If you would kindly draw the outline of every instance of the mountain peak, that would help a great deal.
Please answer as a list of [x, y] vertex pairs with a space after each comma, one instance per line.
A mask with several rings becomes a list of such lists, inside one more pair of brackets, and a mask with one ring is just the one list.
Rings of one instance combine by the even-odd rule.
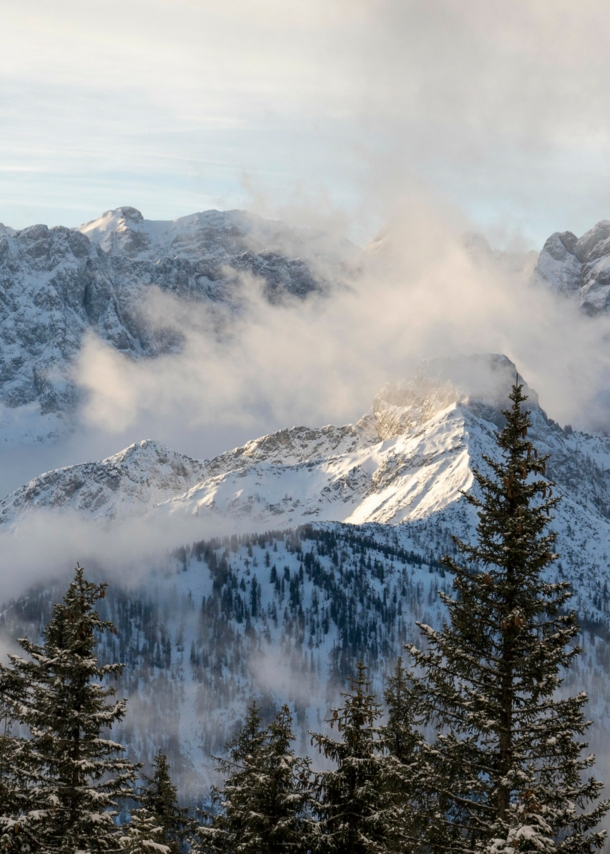
[[444, 409], [459, 403], [466, 404], [479, 403], [498, 410], [506, 409], [509, 394], [515, 379], [524, 384], [524, 390], [531, 404], [538, 406], [538, 396], [521, 378], [514, 363], [503, 354], [473, 354], [449, 358], [437, 358], [423, 361], [409, 381], [403, 384], [386, 385], [375, 398], [372, 408], [380, 438], [392, 438], [407, 432], [425, 423]]
[[134, 222], [143, 222], [144, 218], [141, 212], [135, 208], [130, 206], [121, 206], [115, 210], [106, 212], [106, 214], [120, 214], [125, 219]]
[[590, 315], [605, 313], [610, 310], [610, 284], [608, 273], [610, 266], [610, 220], [602, 220], [578, 238], [571, 232], [557, 232], [550, 236], [545, 243], [537, 264], [534, 275], [534, 281], [540, 281], [550, 286], [556, 293], [573, 298], [584, 312]]

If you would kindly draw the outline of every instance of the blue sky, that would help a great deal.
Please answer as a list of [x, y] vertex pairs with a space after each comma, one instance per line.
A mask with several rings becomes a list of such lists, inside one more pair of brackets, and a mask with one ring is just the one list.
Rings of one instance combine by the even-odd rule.
[[483, 230], [497, 246], [538, 246], [554, 230], [571, 229], [579, 234], [610, 213], [610, 86], [610, 15], [599, 0], [511, 0], [234, 0], [108, 0], [103, 5], [85, 0], [3, 2], [0, 36], [0, 222], [19, 228], [37, 222], [75, 226], [119, 205], [135, 205], [149, 218], [169, 219], [201, 209], [243, 207], [304, 225], [330, 224], [364, 243], [394, 211], [425, 195], [450, 211], [463, 226]]

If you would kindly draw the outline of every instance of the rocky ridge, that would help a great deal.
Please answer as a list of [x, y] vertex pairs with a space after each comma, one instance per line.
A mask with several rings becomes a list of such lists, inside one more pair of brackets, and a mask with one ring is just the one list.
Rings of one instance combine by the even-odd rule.
[[610, 308], [610, 221], [605, 220], [598, 223], [580, 238], [568, 231], [551, 235], [544, 245], [534, 272], [534, 280], [548, 285], [558, 294], [573, 299], [584, 312], [593, 316], [607, 312]]
[[[0, 502], [0, 523], [8, 528], [25, 523], [30, 515], [41, 508], [62, 513], [73, 512], [107, 522], [130, 515], [147, 519], [151, 525], [189, 519], [237, 531], [288, 530], [307, 523], [379, 524], [417, 530], [429, 527], [471, 537], [476, 519], [461, 494], [473, 486], [472, 468], [484, 468], [483, 455], [496, 455], [494, 436], [517, 368], [504, 356], [480, 356], [424, 363], [408, 383], [382, 389], [369, 412], [355, 425], [316, 428], [296, 427], [265, 436], [208, 461], [197, 461], [171, 451], [156, 442], [141, 442], [106, 460], [61, 469], [38, 477]], [[563, 496], [554, 520], [565, 565], [582, 575], [582, 591], [591, 591], [610, 571], [610, 439], [562, 429], [543, 413], [534, 391], [527, 388], [532, 408], [532, 438], [541, 453], [551, 453], [548, 476]]]

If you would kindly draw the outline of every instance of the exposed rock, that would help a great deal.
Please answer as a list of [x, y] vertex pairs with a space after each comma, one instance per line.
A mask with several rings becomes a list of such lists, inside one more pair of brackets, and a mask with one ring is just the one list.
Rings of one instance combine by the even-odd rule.
[[579, 239], [572, 232], [554, 233], [546, 242], [540, 255], [534, 275], [534, 281], [542, 282], [548, 285], [559, 294], [573, 298], [584, 312], [593, 316], [610, 310], [610, 221], [601, 221]]
[[37, 225], [18, 231], [0, 225], [0, 402], [15, 408], [38, 401], [42, 414], [72, 410], [79, 403], [72, 370], [85, 332], [90, 329], [111, 346], [135, 358], [149, 357], [180, 347], [180, 335], [152, 330], [140, 309], [153, 285], [182, 299], [220, 303], [236, 309], [244, 297], [240, 276], [246, 273], [259, 278], [264, 295], [272, 303], [291, 297], [303, 299], [313, 292], [328, 292], [330, 270], [337, 271], [353, 257], [357, 248], [347, 242], [335, 243], [316, 233], [292, 228], [238, 211], [210, 211], [167, 222], [149, 222], [134, 208], [122, 207], [76, 229]]

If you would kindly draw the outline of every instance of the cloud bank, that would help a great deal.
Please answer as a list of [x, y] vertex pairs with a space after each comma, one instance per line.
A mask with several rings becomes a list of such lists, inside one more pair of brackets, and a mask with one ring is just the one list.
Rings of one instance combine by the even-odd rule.
[[189, 447], [189, 452], [202, 457], [206, 449], [205, 432], [221, 425], [250, 431], [249, 437], [292, 425], [338, 424], [356, 420], [370, 407], [373, 397], [385, 382], [407, 379], [419, 359], [479, 352], [502, 352], [511, 358], [540, 397], [542, 405], [555, 420], [588, 429], [608, 427], [610, 411], [603, 398], [610, 366], [610, 319], [582, 317], [572, 303], [559, 299], [543, 287], [532, 287], [527, 278], [472, 259], [451, 219], [419, 203], [399, 217], [365, 253], [361, 275], [354, 281], [339, 282], [331, 297], [268, 306], [250, 281], [248, 309], [227, 323], [222, 334], [217, 334], [218, 316], [204, 304], [186, 304], [160, 292], [152, 292], [146, 310], [150, 324], [178, 329], [184, 336], [183, 351], [150, 361], [133, 362], [92, 336], [85, 341], [77, 373], [88, 400], [84, 415], [87, 423], [118, 434], [127, 429], [158, 438], [171, 444], [180, 431], [201, 431], [201, 451]]

